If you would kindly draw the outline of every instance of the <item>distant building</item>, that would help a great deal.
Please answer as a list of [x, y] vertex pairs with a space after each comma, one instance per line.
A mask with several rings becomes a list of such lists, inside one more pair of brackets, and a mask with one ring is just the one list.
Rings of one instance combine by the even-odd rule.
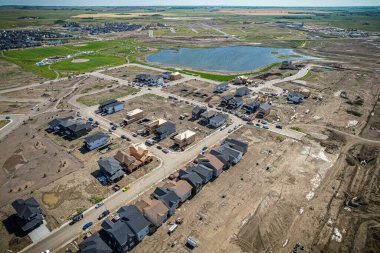
[[129, 172], [131, 173], [142, 165], [142, 162], [141, 162], [131, 155], [129, 154], [124, 150], [119, 150], [115, 155], [114, 157], [120, 164], [122, 166]]
[[238, 85], [243, 84], [250, 84], [254, 81], [253, 80], [246, 76], [239, 76], [233, 80], [234, 84]]
[[85, 138], [84, 139], [84, 143], [86, 148], [90, 150], [94, 150], [95, 149], [103, 146], [109, 143], [110, 139], [110, 137], [106, 134], [102, 132], [97, 132]]
[[260, 104], [257, 115], [256, 114], [256, 118], [263, 118], [269, 114], [271, 110], [272, 106], [271, 104], [267, 103], [262, 103], [264, 104]]
[[201, 114], [201, 118], [200, 123], [203, 125], [208, 125], [210, 121], [210, 119], [217, 115], [218, 113], [217, 111], [209, 110], [210, 111], [206, 111]]
[[220, 104], [220, 105], [229, 109], [236, 109], [242, 107], [244, 103], [243, 99], [240, 97], [236, 97], [232, 95], [226, 95], [224, 96], [223, 96], [221, 101]]
[[154, 120], [149, 120], [148, 122], [144, 124], [145, 126], [145, 131], [149, 134], [150, 134], [154, 133], [157, 128], [168, 121], [164, 120], [166, 119], [152, 119]]
[[163, 202], [165, 205], [169, 210], [169, 214], [170, 216], [175, 214], [175, 211], [178, 207], [180, 202], [180, 198], [176, 193], [175, 191], [166, 189], [162, 187], [157, 187], [154, 191], [151, 196]]
[[278, 68], [281, 70], [296, 70], [298, 69], [297, 66], [293, 65], [292, 61], [284, 61], [280, 64], [282, 65]]
[[185, 180], [193, 187], [192, 192], [193, 195], [197, 194], [201, 189], [203, 184], [203, 179], [195, 172], [183, 170], [181, 169], [179, 172], [179, 177], [181, 180]]
[[120, 102], [115, 99], [111, 99], [111, 100], [106, 101], [102, 103], [100, 103], [99, 108], [99, 112], [103, 113], [110, 114], [120, 111], [124, 109], [124, 103]]
[[246, 113], [250, 114], [254, 113], [259, 109], [260, 105], [260, 103], [256, 101], [254, 101], [243, 105], [243, 107], [242, 107], [246, 112]]
[[169, 77], [169, 79], [173, 81], [174, 80], [178, 80], [182, 78], [183, 78], [181, 74], [178, 72], [173, 72], [175, 73], [171, 73]]
[[238, 87], [240, 88], [236, 89], [235, 96], [238, 97], [242, 97], [249, 94], [250, 93], [250, 89], [246, 88], [248, 87], [242, 86], [244, 87]]
[[214, 93], [223, 93], [223, 92], [228, 90], [229, 88], [228, 82], [223, 82], [225, 83], [222, 83], [218, 85], [214, 88]]
[[211, 154], [205, 154], [205, 155], [197, 159], [197, 163], [201, 165], [203, 165], [213, 170], [213, 177], [217, 177], [222, 173], [224, 165], [217, 157]]
[[192, 119], [195, 120], [199, 119], [204, 112], [208, 110], [207, 109], [206, 107], [196, 106], [195, 106], [192, 111]]
[[15, 210], [17, 214], [17, 224], [21, 229], [24, 232], [29, 232], [33, 230], [42, 224], [43, 224], [43, 218], [42, 209], [41, 209], [39, 204], [35, 198], [32, 197], [25, 200], [21, 199], [18, 199], [13, 202], [12, 201], [12, 206]]
[[304, 96], [302, 94], [293, 92], [289, 92], [287, 96], [287, 100], [295, 104], [299, 104], [303, 102], [304, 98]]
[[145, 85], [150, 86], [159, 86], [164, 84], [164, 79], [162, 75], [158, 75], [142, 74], [138, 74], [135, 79], [135, 81], [142, 83]]
[[181, 204], [183, 202], [184, 202], [191, 197], [192, 187], [186, 180], [180, 180], [178, 181], [168, 181], [165, 185], [166, 188], [170, 190], [173, 190], [180, 199]]

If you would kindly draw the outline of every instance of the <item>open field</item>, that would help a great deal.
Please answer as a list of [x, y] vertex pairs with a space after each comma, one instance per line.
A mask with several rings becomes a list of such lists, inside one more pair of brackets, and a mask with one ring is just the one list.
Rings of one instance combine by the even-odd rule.
[[43, 81], [45, 81], [45, 79], [27, 71], [25, 71], [19, 66], [13, 63], [5, 61], [3, 58], [0, 62], [1, 67], [0, 72], [0, 89], [5, 89], [18, 87], [26, 85]]
[[162, 74], [159, 72], [154, 70], [143, 68], [142, 68], [135, 66], [126, 66], [128, 67], [117, 68], [110, 70], [103, 71], [102, 73], [115, 77], [129, 81], [133, 81], [135, 79], [136, 75], [145, 73], [146, 74], [151, 74], [153, 75], [158, 74]]
[[0, 113], [3, 114], [18, 114], [27, 113], [33, 108], [36, 103], [34, 102], [12, 102], [0, 101]]
[[10, 121], [11, 120], [0, 120], [0, 129], [7, 125]]
[[138, 89], [124, 86], [118, 86], [106, 91], [90, 95], [83, 96], [77, 99], [77, 101], [87, 106], [91, 106], [102, 103], [103, 102], [112, 99], [114, 99], [126, 96], [139, 91]]
[[93, 18], [131, 18], [138, 17], [143, 16], [141, 17], [148, 16], [157, 15], [160, 13], [154, 12], [146, 12], [138, 13], [135, 12], [131, 13], [102, 13], [84, 14], [80, 14], [72, 17], [75, 18], [80, 18], [84, 19]]
[[[185, 82], [174, 85], [169, 85], [164, 88], [163, 87], [163, 91], [171, 93], [188, 99], [195, 100], [202, 102], [207, 102], [211, 100], [213, 96], [216, 96], [213, 92], [215, 85], [212, 84], [207, 82], [195, 80], [190, 80]], [[206, 95], [207, 96], [202, 97], [194, 96], [194, 92], [199, 92]]]

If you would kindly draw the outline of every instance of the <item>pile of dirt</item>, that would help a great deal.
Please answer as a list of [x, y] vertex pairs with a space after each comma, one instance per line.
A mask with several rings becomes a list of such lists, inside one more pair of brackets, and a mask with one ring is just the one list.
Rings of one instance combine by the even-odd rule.
[[342, 146], [346, 143], [346, 139], [343, 135], [331, 130], [327, 130], [326, 136], [327, 134], [328, 136], [329, 137], [325, 140], [323, 140], [320, 142], [321, 146], [325, 147], [325, 151], [330, 154], [333, 154], [339, 150], [341, 146]]
[[18, 167], [19, 167], [27, 163], [28, 162], [23, 155], [22, 150], [18, 149], [20, 150], [16, 150], [15, 153], [6, 160], [3, 165], [3, 168], [8, 175], [12, 175]]
[[38, 150], [44, 149], [45, 147], [41, 141], [37, 141], [34, 145], [34, 147]]

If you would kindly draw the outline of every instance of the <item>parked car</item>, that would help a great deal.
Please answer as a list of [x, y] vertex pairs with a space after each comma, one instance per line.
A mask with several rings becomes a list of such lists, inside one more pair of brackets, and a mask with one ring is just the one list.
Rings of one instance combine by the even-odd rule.
[[104, 205], [104, 202], [102, 201], [100, 202], [98, 202], [95, 206], [96, 209]]
[[6, 116], [5, 119], [9, 120], [10, 118], [10, 116]]
[[121, 187], [120, 186], [116, 184], [116, 185], [112, 187], [114, 188], [112, 188], [115, 192], [121, 189]]
[[126, 139], [128, 138], [124, 135], [121, 135], [120, 138], [122, 139]]
[[202, 148], [202, 151], [208, 150], [206, 149], [209, 147], [205, 146]]
[[124, 187], [123, 187], [122, 191], [124, 192], [130, 189], [130, 186], [128, 185]]
[[93, 222], [91, 221], [89, 222], [88, 222], [84, 225], [83, 225], [82, 229], [85, 230], [92, 226], [93, 224]]
[[261, 127], [261, 124], [260, 123], [256, 123], [256, 126]]
[[83, 219], [83, 214], [81, 213], [76, 215], [72, 218], [72, 222], [70, 223], [71, 225]]
[[90, 117], [88, 120], [88, 121], [92, 122], [93, 120], [94, 119]]
[[159, 145], [157, 145], [156, 148], [160, 150], [161, 149], [163, 148]]
[[163, 151], [162, 152], [166, 154], [169, 153], [169, 150], [165, 148], [161, 150]]
[[248, 121], [247, 124], [251, 125], [255, 124], [251, 121]]
[[280, 129], [284, 128], [280, 125], [276, 125], [275, 127], [279, 129]]
[[263, 125], [264, 130], [265, 129], [269, 129], [269, 126], [267, 125]]
[[110, 214], [110, 211], [108, 210], [103, 211], [98, 217], [98, 220], [100, 220]]

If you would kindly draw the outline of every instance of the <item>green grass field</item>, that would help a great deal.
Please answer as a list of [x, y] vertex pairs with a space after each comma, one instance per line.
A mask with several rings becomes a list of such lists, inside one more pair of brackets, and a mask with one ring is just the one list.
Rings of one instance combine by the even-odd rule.
[[0, 129], [7, 125], [10, 121], [11, 120], [0, 120]]

